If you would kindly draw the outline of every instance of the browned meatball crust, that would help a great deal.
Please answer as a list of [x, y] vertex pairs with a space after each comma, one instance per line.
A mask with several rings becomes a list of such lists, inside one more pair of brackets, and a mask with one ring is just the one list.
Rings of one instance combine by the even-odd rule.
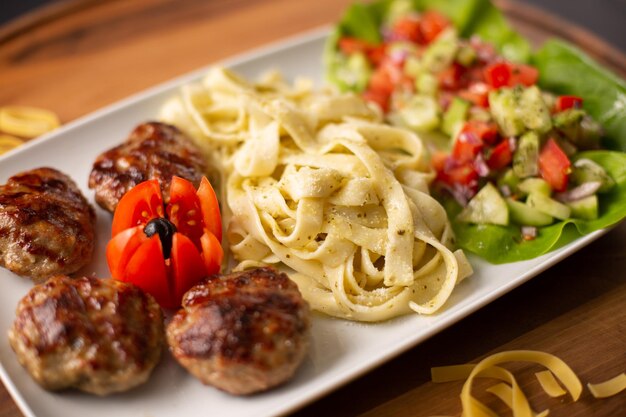
[[154, 299], [134, 285], [114, 280], [85, 277], [73, 280], [66, 276], [57, 276], [33, 288], [18, 304], [15, 321], [9, 332], [9, 341], [19, 361], [42, 387], [52, 390], [74, 387], [93, 394], [102, 395], [127, 390], [145, 382], [160, 358], [165, 342], [162, 311]]
[[113, 212], [122, 196], [133, 187], [140, 183], [150, 179], [159, 179], [165, 202], [169, 201], [169, 192], [171, 180], [174, 175], [190, 180], [197, 188], [206, 170], [206, 166], [199, 150], [191, 140], [174, 126], [157, 122], [147, 122], [136, 127], [125, 142], [101, 154], [94, 163], [89, 179], [89, 187], [95, 190], [95, 200], [103, 209]]
[[180, 364], [205, 384], [212, 385], [229, 393], [243, 395], [263, 391], [286, 381], [293, 375], [305, 356], [308, 347], [310, 328], [310, 312], [297, 287], [286, 275], [269, 268], [260, 268], [254, 270], [222, 276], [211, 277], [190, 289], [183, 298], [182, 309], [178, 311], [167, 328], [167, 339], [171, 351]]
[[31, 278], [36, 282], [41, 282], [53, 275], [74, 273], [91, 261], [93, 252], [95, 237], [95, 213], [73, 181], [66, 175], [52, 168], [39, 168], [18, 174], [10, 178], [6, 184], [0, 186], [0, 265], [20, 275]]

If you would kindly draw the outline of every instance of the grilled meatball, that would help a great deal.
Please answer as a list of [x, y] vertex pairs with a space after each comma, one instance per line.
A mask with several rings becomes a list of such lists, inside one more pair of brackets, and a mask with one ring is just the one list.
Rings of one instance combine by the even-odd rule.
[[187, 179], [198, 187], [206, 168], [204, 161], [199, 150], [191, 140], [174, 126], [157, 122], [148, 122], [136, 127], [125, 142], [101, 154], [94, 163], [89, 179], [89, 187], [95, 190], [95, 200], [103, 209], [113, 212], [122, 196], [133, 187], [144, 181], [155, 178], [160, 182], [165, 202], [169, 201], [169, 193], [171, 178], [177, 176]]
[[95, 237], [95, 213], [73, 181], [66, 175], [52, 168], [39, 168], [12, 176], [5, 185], [0, 185], [0, 265], [20, 275], [31, 278], [36, 282], [41, 282], [53, 275], [74, 273], [91, 261]]
[[205, 384], [212, 385], [231, 394], [245, 395], [265, 390], [282, 383], [292, 376], [306, 354], [310, 329], [310, 312], [297, 287], [285, 274], [277, 272], [270, 268], [260, 268], [254, 270], [222, 276], [211, 277], [190, 289], [183, 298], [182, 309], [178, 311], [167, 328], [167, 339], [171, 351], [180, 364]]
[[56, 276], [44, 283], [36, 286], [19, 302], [16, 312], [16, 318], [9, 332], [9, 341], [21, 364], [42, 387], [52, 390], [74, 387], [93, 394], [102, 395], [127, 390], [145, 382], [160, 358], [165, 343], [163, 319], [161, 309], [152, 297], [132, 284], [110, 279], [103, 280], [91, 277], [85, 277], [73, 280], [66, 276]]

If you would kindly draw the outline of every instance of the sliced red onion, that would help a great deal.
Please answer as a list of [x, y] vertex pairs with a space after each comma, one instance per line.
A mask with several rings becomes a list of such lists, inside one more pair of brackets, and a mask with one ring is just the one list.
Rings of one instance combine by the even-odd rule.
[[523, 226], [521, 229], [523, 239], [526, 240], [532, 240], [536, 238], [537, 234], [537, 227], [531, 226]]
[[555, 194], [555, 199], [562, 202], [570, 202], [579, 200], [589, 196], [595, 194], [602, 185], [602, 183], [597, 181], [589, 181], [591, 182], [586, 182], [570, 190], [563, 192]]
[[480, 177], [486, 177], [488, 176], [490, 172], [489, 168], [484, 160], [483, 156], [479, 153], [475, 159], [474, 162], [474, 167], [476, 171]]
[[510, 187], [507, 185], [503, 185], [499, 187], [499, 189], [501, 193], [504, 197], [510, 197], [512, 194]]
[[515, 137], [509, 137], [508, 139], [509, 147], [511, 151], [511, 152], [515, 152], [517, 148], [517, 141]]

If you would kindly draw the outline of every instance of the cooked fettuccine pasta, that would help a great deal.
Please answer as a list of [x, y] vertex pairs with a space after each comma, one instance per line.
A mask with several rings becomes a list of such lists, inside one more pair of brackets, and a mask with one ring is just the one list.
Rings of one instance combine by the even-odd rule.
[[239, 270], [269, 263], [288, 270], [312, 308], [332, 316], [361, 321], [380, 321], [413, 311], [424, 314], [434, 313], [444, 304], [457, 283], [472, 271], [462, 251], [452, 251], [452, 231], [443, 207], [429, 195], [428, 185], [433, 175], [424, 159], [423, 145], [415, 133], [382, 124], [380, 114], [354, 95], [337, 96], [325, 91], [314, 91], [310, 82], [296, 81], [293, 86], [288, 85], [276, 74], [270, 74], [256, 84], [249, 83], [224, 69], [214, 68], [200, 84], [187, 86], [163, 108], [162, 118], [188, 132], [206, 151], [221, 174], [223, 210], [230, 250]]

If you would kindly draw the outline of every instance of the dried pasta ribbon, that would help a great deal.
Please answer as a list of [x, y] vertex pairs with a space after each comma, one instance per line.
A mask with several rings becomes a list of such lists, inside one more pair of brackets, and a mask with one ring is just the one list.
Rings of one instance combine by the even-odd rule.
[[545, 392], [551, 397], [556, 398], [565, 395], [567, 392], [559, 385], [554, 376], [550, 371], [547, 370], [536, 373], [535, 375], [538, 381], [542, 387]]
[[1, 155], [23, 144], [22, 140], [16, 137], [9, 135], [0, 134], [0, 155]]
[[26, 106], [6, 106], [0, 108], [0, 130], [10, 134], [26, 138], [34, 138], [50, 131], [58, 127], [60, 122], [56, 114], [48, 110]]
[[622, 391], [626, 389], [626, 373], [622, 373], [622, 374], [603, 382], [595, 384], [588, 383], [587, 386], [590, 391], [595, 398], [604, 398], [612, 396], [617, 394]]

